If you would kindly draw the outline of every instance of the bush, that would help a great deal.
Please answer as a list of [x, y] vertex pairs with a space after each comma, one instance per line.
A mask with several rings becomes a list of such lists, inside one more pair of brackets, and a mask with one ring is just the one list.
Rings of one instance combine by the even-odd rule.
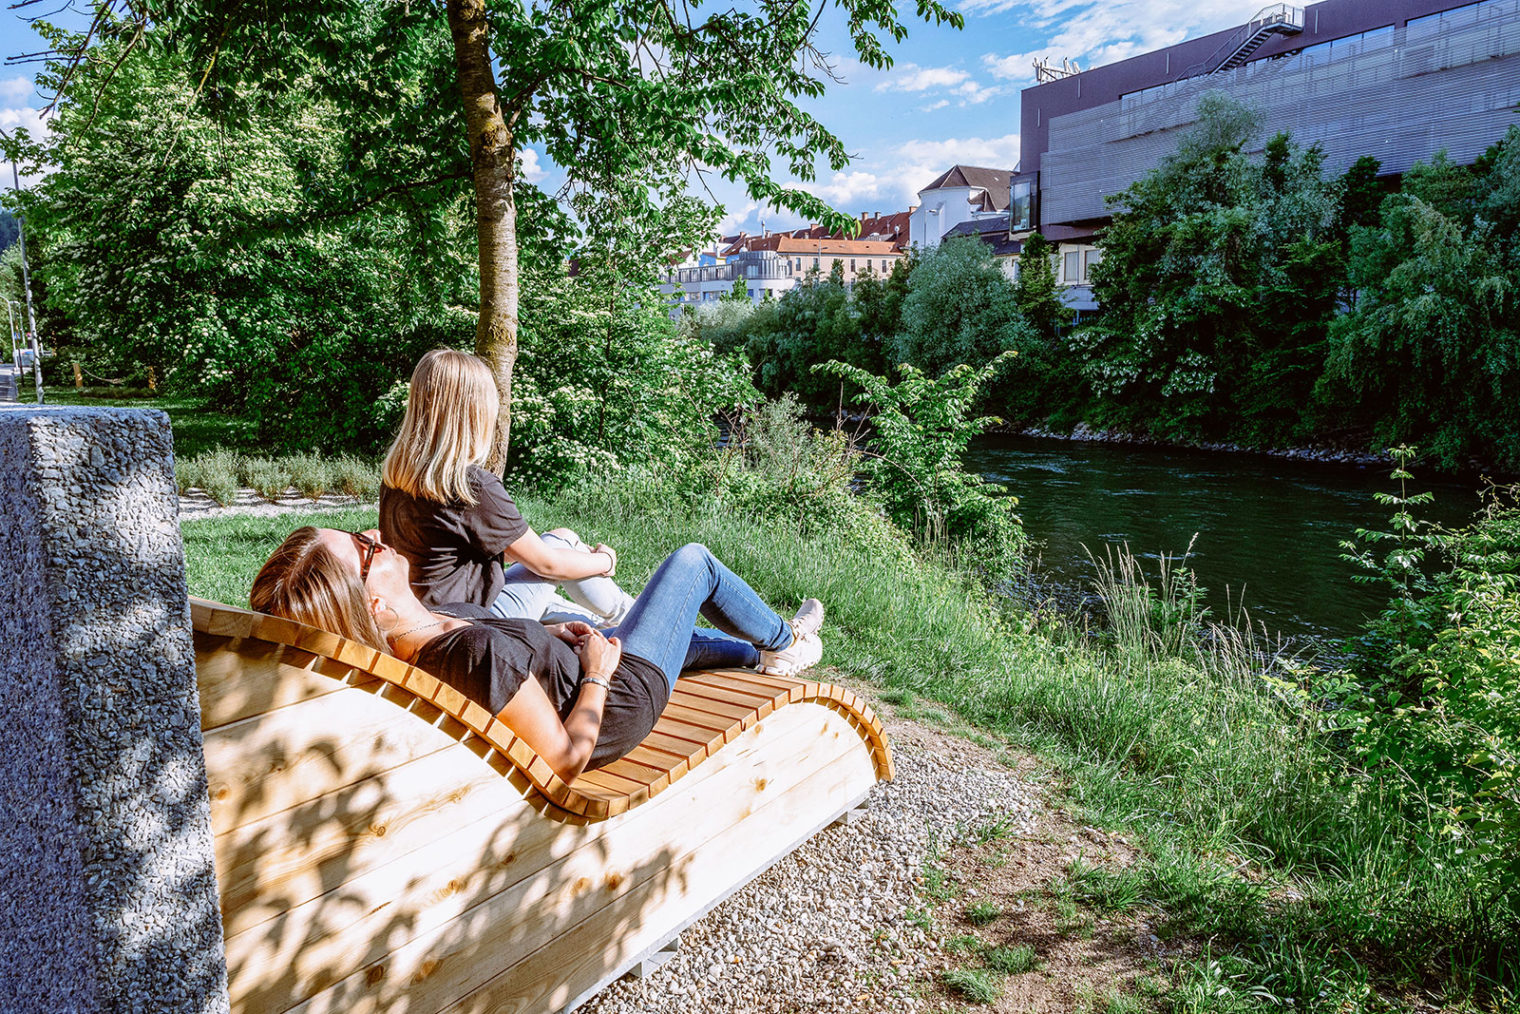
[[265, 501], [272, 503], [277, 502], [291, 485], [291, 470], [288, 464], [279, 460], [261, 457], [245, 459], [241, 471], [241, 481]]
[[783, 521], [803, 537], [821, 537], [909, 565], [912, 557], [910, 545], [879, 508], [851, 492], [851, 484], [860, 465], [860, 454], [841, 433], [817, 433], [802, 418], [802, 407], [794, 396], [790, 395], [755, 407], [732, 429], [727, 449], [718, 455], [710, 469], [712, 486], [709, 494], [737, 512], [753, 518]]
[[187, 464], [186, 477], [221, 506], [229, 506], [235, 499], [239, 486], [240, 460], [236, 452], [226, 449], [218, 449], [197, 456]]
[[333, 466], [323, 457], [313, 454], [295, 455], [289, 459], [291, 483], [301, 495], [313, 501], [319, 500], [335, 487]]
[[[1455, 531], [1421, 529], [1411, 516], [1409, 506], [1427, 501], [1428, 495], [1382, 497], [1396, 508], [1392, 533], [1361, 532], [1352, 557], [1392, 587], [1393, 598], [1360, 644], [1359, 673], [1364, 694], [1358, 701], [1352, 743], [1359, 760], [1369, 766], [1397, 771], [1404, 781], [1406, 805], [1478, 858], [1474, 903], [1520, 907], [1520, 507], [1495, 499], [1475, 523]], [[1412, 452], [1402, 449], [1396, 479], [1410, 478], [1402, 466]], [[1436, 563], [1432, 577], [1423, 577], [1421, 564]], [[1379, 546], [1388, 548], [1380, 561], [1372, 551]]]
[[874, 450], [865, 463], [871, 493], [882, 502], [892, 522], [928, 541], [952, 548], [975, 570], [994, 582], [1009, 579], [1023, 564], [1024, 539], [1020, 520], [1014, 512], [1018, 502], [1001, 487], [962, 467], [962, 457], [972, 439], [998, 420], [971, 414], [979, 391], [1016, 353], [1006, 352], [977, 370], [961, 364], [935, 380], [911, 365], [899, 366], [899, 384], [836, 361], [818, 368], [858, 383], [865, 391], [857, 401], [876, 407], [871, 419], [875, 427]]
[[332, 461], [333, 484], [339, 493], [363, 502], [373, 501], [378, 497], [380, 486], [380, 477], [377, 465], [373, 462], [346, 455]]

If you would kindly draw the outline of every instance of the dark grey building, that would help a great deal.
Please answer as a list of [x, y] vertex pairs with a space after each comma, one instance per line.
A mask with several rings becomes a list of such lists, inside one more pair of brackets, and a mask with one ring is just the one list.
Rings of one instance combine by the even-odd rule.
[[1255, 107], [1263, 116], [1262, 144], [1278, 130], [1289, 130], [1297, 141], [1322, 145], [1328, 171], [1341, 172], [1363, 154], [1381, 159], [1383, 174], [1398, 174], [1444, 148], [1455, 162], [1471, 162], [1520, 118], [1520, 0], [1488, 0], [1460, 5], [1449, 0], [1329, 0], [1302, 8], [1279, 4], [1264, 9], [1246, 25], [1027, 88], [1022, 93], [1022, 163], [1012, 183], [1013, 235], [1038, 227], [1051, 239], [1078, 246], [1108, 219], [1105, 197], [1125, 189], [1176, 147], [1177, 132], [1192, 123], [1198, 99], [1208, 89], [1221, 89]]

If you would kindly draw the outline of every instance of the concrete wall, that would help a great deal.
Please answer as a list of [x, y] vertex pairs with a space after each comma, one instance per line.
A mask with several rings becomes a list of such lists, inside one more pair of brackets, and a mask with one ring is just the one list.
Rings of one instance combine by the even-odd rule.
[[222, 1012], [228, 1007], [193, 651], [167, 417], [157, 410], [0, 408], [0, 765], [0, 1011], [80, 1011]]

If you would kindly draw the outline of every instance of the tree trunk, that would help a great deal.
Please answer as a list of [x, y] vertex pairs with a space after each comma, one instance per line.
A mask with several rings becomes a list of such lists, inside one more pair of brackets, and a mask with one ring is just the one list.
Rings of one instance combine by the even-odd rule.
[[476, 353], [491, 366], [501, 401], [494, 446], [486, 467], [498, 472], [504, 468], [509, 444], [512, 376], [517, 351], [519, 286], [514, 191], [515, 146], [513, 136], [502, 114], [491, 59], [485, 0], [447, 0], [447, 13], [467, 123], [476, 201], [480, 280], [480, 305], [476, 337]]

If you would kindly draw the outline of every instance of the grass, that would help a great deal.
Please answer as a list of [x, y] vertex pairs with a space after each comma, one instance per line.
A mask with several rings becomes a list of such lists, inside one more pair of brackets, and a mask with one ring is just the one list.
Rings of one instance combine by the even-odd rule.
[[[114, 387], [86, 387], [81, 392], [70, 386], [45, 386], [44, 396], [46, 405], [77, 405], [105, 407], [155, 409], [164, 411], [169, 415], [177, 457], [191, 457], [225, 447], [251, 447], [251, 439], [246, 422], [207, 407], [206, 399], [188, 395], [156, 395], [145, 389]], [[21, 385], [20, 402], [35, 403], [35, 388], [28, 383]]]
[[1006, 975], [1022, 974], [1035, 970], [1038, 966], [1038, 960], [1033, 947], [1026, 945], [1017, 945], [1009, 947], [991, 947], [983, 951], [983, 960], [990, 969]]
[[988, 902], [979, 902], [969, 906], [966, 910], [966, 918], [975, 925], [981, 926], [989, 924], [999, 918], [1003, 913], [1001, 907], [994, 903]]
[[[973, 581], [931, 561], [911, 568], [845, 541], [799, 538], [794, 524], [756, 522], [695, 498], [676, 499], [661, 485], [626, 477], [551, 498], [523, 495], [518, 504], [538, 531], [563, 525], [620, 549], [620, 577], [633, 592], [667, 552], [686, 542], [704, 542], [784, 614], [811, 594], [829, 604], [824, 662], [884, 688], [884, 699], [907, 710], [953, 709], [966, 719], [1040, 755], [1063, 774], [1070, 800], [1088, 822], [1124, 831], [1145, 853], [1127, 873], [1069, 872], [1063, 929], [1081, 933], [1088, 924], [1076, 900], [1116, 912], [1141, 905], [1158, 912], [1158, 934], [1208, 939], [1214, 950], [1178, 970], [1176, 989], [1190, 1011], [1296, 1010], [1350, 1012], [1397, 1008], [1396, 996], [1413, 991], [1488, 1006], [1520, 982], [1520, 940], [1511, 913], [1476, 906], [1464, 862], [1432, 829], [1409, 825], [1390, 786], [1371, 774], [1348, 770], [1320, 729], [1320, 716], [1261, 678], [1260, 648], [1226, 630], [1205, 641], [1176, 636], [1189, 623], [1185, 588], [1162, 589], [1122, 562], [1110, 567], [1104, 592], [1120, 625], [1102, 639], [1050, 620], [1034, 621], [1002, 606]], [[192, 593], [240, 603], [263, 556], [296, 524], [288, 518], [186, 522]], [[374, 513], [341, 513], [322, 523], [351, 528], [373, 523]]]
[[947, 970], [942, 973], [942, 980], [951, 991], [976, 1004], [989, 1004], [997, 1000], [1001, 993], [1001, 983], [985, 970], [957, 968]]

